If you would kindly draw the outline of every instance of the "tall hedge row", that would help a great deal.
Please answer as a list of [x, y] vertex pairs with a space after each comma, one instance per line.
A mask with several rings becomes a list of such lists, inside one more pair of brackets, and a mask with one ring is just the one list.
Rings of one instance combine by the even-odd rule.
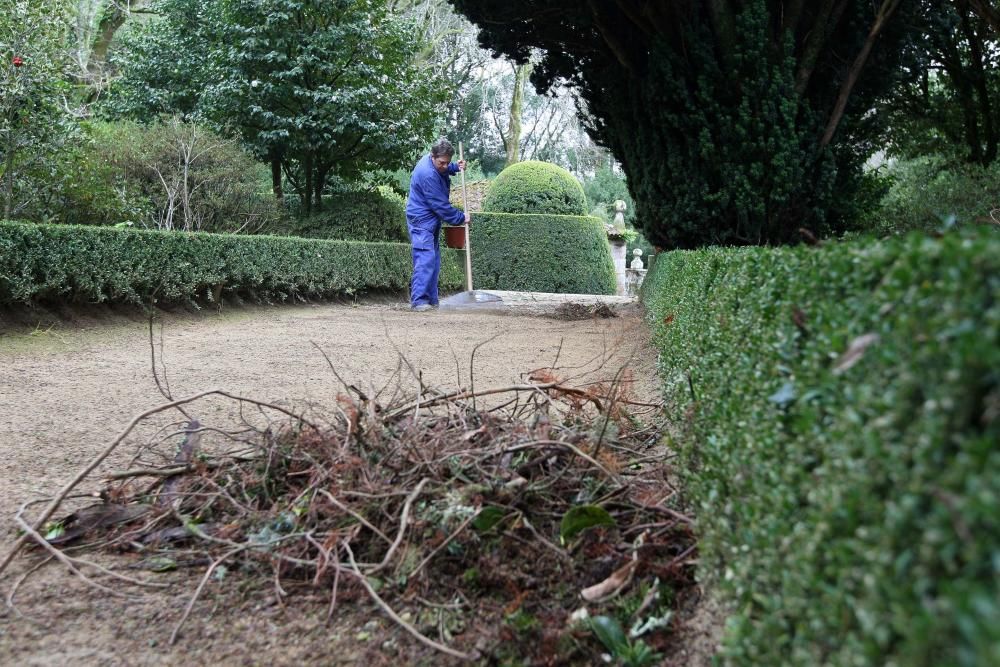
[[[408, 244], [312, 240], [263, 236], [240, 236], [59, 225], [46, 225], [0, 222], [0, 305], [51, 300], [86, 302], [148, 303], [154, 297], [159, 303], [203, 301], [223, 296], [279, 301], [293, 298], [324, 297], [373, 290], [406, 290], [411, 272], [410, 250]], [[443, 263], [441, 281], [442, 289], [461, 289], [464, 283], [459, 253], [447, 251]]]
[[615, 294], [616, 286], [614, 267], [602, 221], [594, 217], [541, 214], [474, 213], [470, 232], [474, 288], [547, 292], [554, 293]]
[[712, 249], [661, 254], [644, 287], [668, 401], [676, 412], [689, 492], [697, 504], [704, 575], [713, 579], [732, 610], [725, 634], [724, 661], [739, 665], [1000, 665], [1000, 238], [992, 228], [974, 236], [921, 237], [796, 249]]

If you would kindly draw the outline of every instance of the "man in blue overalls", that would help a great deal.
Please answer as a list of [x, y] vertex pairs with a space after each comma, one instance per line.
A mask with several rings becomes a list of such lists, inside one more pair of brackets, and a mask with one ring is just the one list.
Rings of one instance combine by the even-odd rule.
[[422, 311], [438, 307], [438, 283], [441, 259], [439, 240], [439, 233], [443, 222], [457, 226], [470, 221], [470, 215], [450, 205], [450, 177], [465, 168], [465, 162], [451, 163], [454, 149], [448, 140], [441, 138], [433, 145], [430, 153], [419, 161], [412, 173], [406, 211], [406, 216], [412, 248], [413, 273], [411, 281], [410, 300], [412, 310]]

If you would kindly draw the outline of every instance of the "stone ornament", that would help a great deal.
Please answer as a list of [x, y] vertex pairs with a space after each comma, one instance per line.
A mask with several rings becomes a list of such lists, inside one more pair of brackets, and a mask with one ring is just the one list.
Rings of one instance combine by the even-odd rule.
[[634, 257], [630, 264], [630, 268], [634, 270], [641, 270], [644, 268], [644, 264], [641, 258], [643, 252], [641, 248], [635, 248], [632, 253]]
[[614, 205], [615, 212], [614, 219], [614, 225], [616, 229], [623, 231], [625, 228], [624, 213], [627, 207], [625, 200], [615, 200]]

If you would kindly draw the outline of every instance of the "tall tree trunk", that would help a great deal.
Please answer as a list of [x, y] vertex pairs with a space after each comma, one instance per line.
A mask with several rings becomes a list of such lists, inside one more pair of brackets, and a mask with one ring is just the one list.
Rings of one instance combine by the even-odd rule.
[[825, 147], [829, 144], [842, 118], [852, 91], [863, 68], [880, 33], [902, 0], [883, 0], [864, 44], [862, 48], [852, 65], [842, 85], [836, 102], [823, 135], [820, 141], [820, 146]]
[[130, 15], [130, 7], [123, 6], [117, 2], [109, 2], [98, 24], [96, 34], [90, 46], [90, 51], [87, 61], [87, 66], [90, 73], [96, 73], [105, 64], [110, 45], [116, 33], [124, 24]]
[[312, 212], [313, 178], [313, 156], [311, 152], [307, 151], [304, 156], [302, 166], [304, 181], [304, 186], [301, 191], [301, 197], [303, 204], [303, 213], [307, 215]]
[[507, 135], [504, 140], [506, 153], [505, 167], [520, 162], [520, 145], [522, 129], [522, 119], [524, 88], [532, 67], [530, 62], [517, 66], [515, 73], [514, 89], [510, 109], [510, 116]]
[[7, 148], [6, 165], [5, 172], [3, 175], [4, 186], [3, 191], [4, 200], [3, 219], [10, 219], [12, 210], [14, 165], [14, 142], [10, 141]]
[[272, 186], [272, 190], [276, 199], [280, 202], [283, 202], [282, 175], [282, 164], [280, 154], [275, 150], [271, 150], [270, 158]]
[[983, 163], [982, 154], [982, 143], [980, 138], [978, 110], [972, 80], [974, 75], [966, 71], [963, 62], [963, 56], [955, 40], [947, 38], [942, 41], [941, 52], [941, 61], [946, 72], [954, 85], [960, 108], [963, 116], [962, 131], [968, 151], [967, 160], [979, 164]]
[[967, 10], [962, 10], [962, 28], [970, 48], [971, 64], [971, 77], [979, 104], [979, 114], [982, 120], [984, 137], [981, 139], [984, 145], [980, 159], [981, 164], [987, 165], [993, 162], [997, 156], [998, 140], [990, 96], [986, 81], [986, 70], [983, 45], [985, 41], [980, 33], [973, 26]]
[[[806, 36], [796, 76], [796, 92], [801, 97], [805, 93], [819, 57], [826, 43], [827, 37], [839, 22], [847, 3], [842, 0], [834, 7], [834, 0], [824, 0], [818, 11], [811, 27]], [[776, 43], [781, 44], [780, 40]]]
[[149, 0], [129, 0], [122, 2], [111, 0], [105, 0], [103, 11], [86, 55], [86, 72], [88, 83], [91, 87], [88, 96], [92, 102], [100, 92], [104, 84], [102, 80], [111, 43], [119, 30], [133, 15], [138, 13], [147, 14], [154, 13], [148, 8]]
[[[995, 37], [1000, 37], [1000, 10], [993, 6], [992, 0], [967, 0], [968, 3], [976, 13], [988, 23], [996, 34]], [[960, 5], [965, 2], [960, 2]]]
[[316, 211], [323, 211], [323, 203], [322, 196], [326, 181], [329, 171], [329, 167], [322, 163], [315, 165], [316, 173], [313, 184], [315, 196]]

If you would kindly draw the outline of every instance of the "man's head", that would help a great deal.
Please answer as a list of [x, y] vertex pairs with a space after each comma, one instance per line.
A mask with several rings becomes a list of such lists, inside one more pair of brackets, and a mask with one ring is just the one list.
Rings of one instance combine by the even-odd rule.
[[431, 147], [431, 158], [435, 168], [440, 173], [445, 174], [450, 163], [454, 153], [454, 149], [451, 143], [446, 138], [441, 138]]

